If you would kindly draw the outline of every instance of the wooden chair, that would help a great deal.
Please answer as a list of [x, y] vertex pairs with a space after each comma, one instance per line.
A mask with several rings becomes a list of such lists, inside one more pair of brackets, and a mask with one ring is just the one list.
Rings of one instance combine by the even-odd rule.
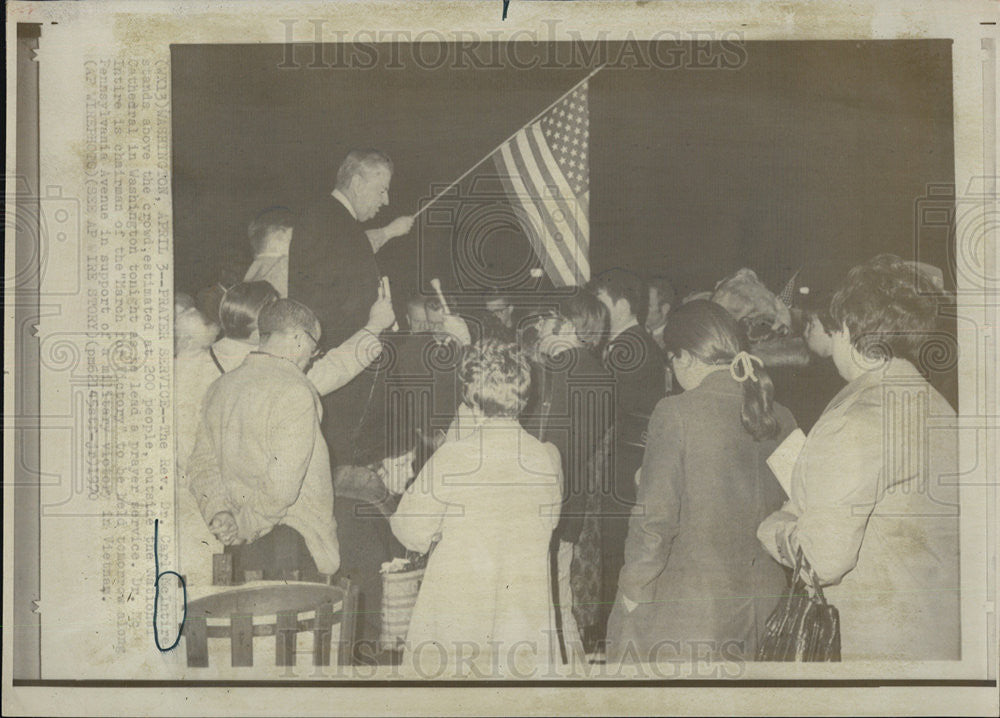
[[[340, 634], [337, 651], [339, 665], [350, 665], [354, 648], [358, 598], [358, 587], [342, 579], [337, 584], [272, 582], [267, 585], [245, 586], [204, 597], [189, 603], [182, 631], [186, 645], [188, 667], [208, 667], [208, 639], [225, 638], [230, 640], [232, 667], [253, 666], [253, 638], [263, 636], [276, 636], [276, 666], [295, 666], [297, 633], [308, 631], [313, 632], [313, 659], [316, 666], [330, 666], [333, 625], [340, 623]], [[275, 623], [254, 624], [254, 616], [275, 616]], [[207, 625], [207, 619], [229, 618], [229, 625]], [[299, 619], [299, 614], [314, 613], [312, 618]]]

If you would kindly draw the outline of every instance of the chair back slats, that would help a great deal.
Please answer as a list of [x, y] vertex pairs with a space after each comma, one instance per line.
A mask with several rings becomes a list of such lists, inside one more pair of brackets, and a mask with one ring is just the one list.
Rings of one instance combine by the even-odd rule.
[[292, 611], [283, 611], [276, 614], [276, 666], [295, 666], [295, 651], [297, 640], [298, 622], [296, 613]]
[[334, 612], [332, 603], [323, 603], [316, 608], [315, 618], [311, 622], [314, 636], [313, 644], [314, 666], [330, 666], [331, 641]]
[[254, 633], [253, 618], [251, 614], [234, 613], [231, 617], [231, 661], [233, 667], [245, 667], [253, 665], [253, 639]]
[[187, 662], [188, 666], [195, 667], [208, 667], [208, 661], [207, 630], [205, 618], [201, 617], [188, 617], [183, 626], [183, 634], [185, 638]]
[[208, 639], [225, 638], [229, 638], [231, 634], [231, 626], [227, 624], [225, 625], [207, 625], [206, 634]]
[[[182, 631], [186, 642], [187, 662], [190, 667], [208, 667], [208, 639], [230, 639], [232, 667], [249, 667], [253, 665], [253, 638], [275, 636], [276, 666], [294, 666], [296, 659], [297, 633], [309, 631], [313, 633], [313, 652], [314, 666], [330, 666], [333, 626], [339, 624], [340, 634], [337, 645], [337, 660], [342, 665], [350, 665], [354, 649], [359, 588], [346, 580], [340, 580], [335, 586], [319, 583], [290, 584], [276, 581], [273, 585], [242, 586], [190, 602]], [[254, 624], [255, 617], [273, 616], [270, 622]]]
[[346, 580], [340, 584], [344, 591], [344, 597], [342, 605], [340, 622], [341, 628], [338, 644], [338, 665], [351, 665], [353, 661], [353, 654], [355, 642], [357, 619], [357, 609], [359, 601], [359, 587]]

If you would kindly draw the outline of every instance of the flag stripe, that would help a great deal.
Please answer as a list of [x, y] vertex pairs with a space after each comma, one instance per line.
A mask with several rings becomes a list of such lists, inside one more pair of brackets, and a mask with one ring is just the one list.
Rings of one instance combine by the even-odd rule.
[[[519, 137], [519, 148], [525, 158], [527, 168], [541, 191], [539, 198], [544, 204], [555, 223], [559, 224], [556, 215], [561, 215], [570, 234], [575, 237], [579, 234], [580, 228], [577, 223], [574, 210], [566, 200], [565, 192], [569, 192], [569, 197], [573, 196], [556, 164], [547, 165], [538, 145], [538, 137], [533, 136], [532, 128], [527, 131], [522, 142]], [[562, 230], [564, 236], [568, 233]], [[540, 139], [544, 145], [544, 138]]]
[[516, 149], [510, 146], [511, 159], [514, 163], [515, 171], [512, 175], [519, 184], [521, 203], [535, 222], [535, 235], [539, 251], [550, 259], [555, 267], [563, 285], [576, 284], [577, 268], [571, 256], [561, 251], [559, 244], [552, 237], [556, 229], [544, 208], [532, 199], [536, 194], [529, 175], [517, 166]]
[[[567, 181], [556, 160], [552, 154], [543, 134], [540, 126], [537, 122], [531, 129], [535, 147], [540, 158], [542, 167], [549, 169], [551, 176], [559, 190], [558, 198], [572, 202], [576, 198], [575, 194]], [[589, 219], [577, 209], [569, 215], [572, 219], [576, 230], [574, 234], [578, 237], [589, 236]]]
[[545, 243], [544, 237], [546, 230], [545, 223], [533, 202], [521, 200], [531, 196], [524, 185], [522, 175], [518, 172], [516, 163], [511, 152], [511, 143], [505, 143], [500, 150], [503, 163], [502, 171], [504, 183], [511, 185], [513, 198], [517, 199], [533, 224], [527, 233], [533, 244], [538, 244], [535, 248], [543, 262], [547, 258], [555, 271], [549, 273], [555, 284], [562, 286], [573, 284], [575, 279], [573, 271], [567, 265], [561, 254], [557, 252], [550, 252]]
[[558, 222], [554, 216], [555, 212], [564, 212], [552, 201], [541, 201], [535, 198], [544, 197], [549, 188], [544, 182], [533, 156], [520, 151], [524, 148], [515, 144], [511, 149], [518, 170], [531, 195], [548, 231], [544, 241], [548, 251], [559, 254], [573, 273], [574, 283], [578, 283], [581, 273], [578, 260], [578, 254], [570, 226], [565, 222]]
[[556, 188], [556, 193], [546, 192], [542, 196], [546, 198], [548, 206], [554, 205], [566, 220], [571, 233], [562, 232], [564, 240], [560, 243], [574, 257], [574, 261], [578, 268], [578, 275], [589, 279], [589, 264], [586, 245], [580, 240], [589, 236], [589, 220], [581, 212], [573, 192], [550, 151], [539, 125], [535, 124], [531, 129], [527, 137], [533, 151], [532, 159], [536, 160], [539, 171], [546, 188]]
[[[545, 222], [549, 235], [546, 240], [546, 245], [550, 251], [559, 252], [576, 277], [580, 275], [576, 254], [569, 245], [572, 240], [572, 229], [567, 221], [561, 227], [554, 217], [555, 211], [561, 211], [565, 217], [569, 207], [549, 198], [552, 181], [547, 181], [532, 152], [526, 130], [516, 136], [516, 143], [512, 143], [512, 153], [518, 171], [522, 176], [528, 189], [533, 192], [530, 197], [538, 208]], [[561, 241], [556, 239], [557, 235], [561, 235]]]
[[[577, 200], [581, 207], [581, 211], [588, 219], [588, 231], [587, 235], [584, 239], [587, 247], [589, 249], [590, 240], [589, 225], [589, 191], [587, 191], [577, 197]], [[588, 252], [588, 258], [589, 256], [589, 251]]]
[[587, 80], [569, 90], [531, 123], [524, 127], [495, 151], [493, 159], [512, 205], [521, 208], [519, 219], [546, 271], [556, 286], [577, 285], [590, 278], [589, 167], [589, 109]]
[[543, 251], [551, 256], [560, 269], [560, 274], [567, 284], [573, 284], [577, 275], [576, 267], [571, 254], [565, 251], [554, 238], [555, 233], [559, 231], [545, 206], [538, 201], [539, 191], [536, 180], [529, 171], [518, 146], [514, 141], [506, 145], [509, 152], [511, 174], [516, 177], [524, 188], [524, 193], [519, 198], [525, 204], [530, 204], [540, 222], [537, 228], [539, 240]]

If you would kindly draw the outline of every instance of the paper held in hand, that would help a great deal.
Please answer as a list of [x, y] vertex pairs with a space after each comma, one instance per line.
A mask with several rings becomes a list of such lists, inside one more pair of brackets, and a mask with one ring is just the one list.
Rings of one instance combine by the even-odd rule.
[[766, 462], [788, 496], [791, 497], [791, 482], [793, 469], [806, 440], [806, 436], [802, 430], [797, 427], [768, 458]]

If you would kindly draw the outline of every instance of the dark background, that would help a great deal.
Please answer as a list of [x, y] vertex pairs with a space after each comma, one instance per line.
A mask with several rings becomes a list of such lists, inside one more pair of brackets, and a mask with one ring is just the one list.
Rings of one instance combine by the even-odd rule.
[[[596, 271], [613, 265], [667, 273], [683, 292], [707, 288], [739, 266], [750, 266], [777, 292], [796, 268], [804, 267], [801, 281], [819, 289], [834, 282], [851, 266], [881, 251], [914, 257], [916, 204], [930, 185], [954, 182], [950, 41], [909, 41], [755, 42], [741, 45], [744, 61], [732, 70], [691, 60], [705, 47], [669, 44], [685, 61], [670, 69], [645, 66], [640, 52], [635, 63], [613, 63], [590, 81], [592, 266]], [[376, 146], [389, 153], [396, 165], [388, 206], [370, 225], [378, 227], [400, 214], [411, 213], [589, 73], [589, 66], [572, 45], [521, 44], [512, 64], [507, 44], [480, 48], [497, 62], [485, 69], [455, 67], [458, 50], [452, 44], [420, 48], [431, 69], [417, 66], [414, 46], [324, 46], [320, 62], [311, 46], [255, 45], [173, 46], [172, 51], [174, 236], [176, 289], [192, 292], [215, 281], [221, 265], [249, 263], [245, 227], [257, 212], [274, 204], [300, 209], [318, 195], [329, 193], [338, 164], [351, 147]], [[452, 196], [434, 206], [408, 239], [391, 242], [378, 256], [398, 298], [438, 275], [451, 291], [487, 284], [531, 288], [529, 270], [538, 263], [487, 176], [495, 170], [489, 161]], [[923, 235], [918, 258], [944, 268], [946, 285], [953, 287], [946, 230], [938, 236]], [[602, 57], [616, 58], [616, 44], [601, 44]], [[350, 68], [352, 54], [372, 69]]]

